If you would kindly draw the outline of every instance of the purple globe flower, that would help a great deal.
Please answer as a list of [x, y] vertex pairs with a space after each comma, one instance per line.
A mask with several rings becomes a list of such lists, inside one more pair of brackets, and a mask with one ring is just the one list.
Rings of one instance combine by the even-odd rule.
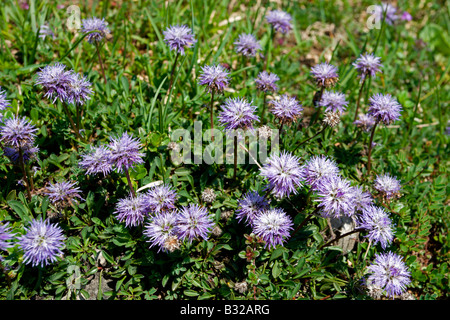
[[134, 227], [143, 224], [145, 217], [146, 219], [147, 213], [144, 198], [142, 195], [137, 195], [136, 197], [130, 196], [121, 199], [117, 202], [114, 213], [117, 219], [121, 222], [125, 222], [125, 227]]
[[202, 239], [207, 240], [215, 224], [214, 222], [213, 215], [210, 215], [205, 207], [200, 206], [196, 204], [190, 204], [187, 206], [182, 206], [177, 212], [176, 221], [174, 230], [181, 240], [186, 240], [190, 243], [195, 239], [204, 238]]
[[243, 33], [238, 36], [238, 41], [234, 42], [235, 48], [236, 53], [241, 54], [245, 56], [255, 56], [257, 53], [257, 51], [262, 49], [262, 48], [259, 42], [254, 35], [250, 34], [247, 34]]
[[276, 74], [267, 72], [268, 71], [264, 71], [260, 72], [255, 80], [256, 87], [259, 91], [266, 92], [274, 92], [278, 91], [278, 87], [275, 83], [279, 80], [280, 80], [278, 76]]
[[166, 29], [163, 33], [164, 37], [164, 40], [171, 50], [177, 51], [179, 54], [184, 55], [185, 53], [185, 48], [189, 48], [193, 46], [197, 42], [192, 33], [192, 30], [186, 25], [174, 25], [176, 26], [171, 26]]
[[340, 92], [324, 91], [319, 102], [319, 106], [325, 107], [325, 112], [338, 112], [341, 114], [345, 111], [348, 104], [345, 94], [344, 94]]
[[63, 234], [63, 230], [56, 223], [52, 224], [47, 220], [44, 221], [40, 220], [32, 220], [29, 226], [25, 228], [25, 235], [18, 237], [19, 245], [24, 253], [24, 264], [30, 264], [34, 267], [39, 265], [43, 267], [57, 261], [57, 258], [63, 255], [64, 242], [66, 238]]
[[280, 10], [272, 10], [267, 14], [266, 19], [267, 21], [275, 30], [284, 34], [288, 33], [292, 28], [292, 26], [291, 22], [292, 18], [291, 15], [284, 11]]
[[255, 114], [257, 107], [252, 105], [253, 101], [249, 102], [246, 99], [237, 97], [239, 98], [227, 98], [224, 103], [221, 107], [221, 111], [218, 116], [218, 119], [221, 125], [225, 127], [226, 130], [234, 130], [239, 129], [248, 130], [253, 130], [253, 121], [259, 122], [259, 117]]
[[78, 199], [84, 200], [79, 193], [81, 192], [80, 188], [76, 186], [78, 182], [62, 181], [63, 182], [50, 183], [50, 185], [45, 193], [48, 197], [51, 203], [56, 205], [57, 207], [62, 208], [69, 206], [78, 204]]
[[328, 88], [331, 87], [335, 85], [339, 79], [338, 72], [338, 68], [328, 63], [321, 63], [311, 68], [311, 74], [314, 78], [316, 82], [316, 84], [320, 87]]
[[293, 224], [292, 220], [286, 213], [283, 209], [279, 208], [273, 208], [262, 211], [255, 216], [253, 223], [253, 233], [262, 239], [265, 243], [265, 248], [274, 248], [278, 245], [282, 245], [290, 236], [290, 231], [292, 230]]
[[25, 117], [19, 118], [18, 116], [14, 116], [11, 118], [7, 119], [4, 123], [0, 128], [0, 141], [4, 142], [6, 145], [18, 148], [22, 148], [27, 145], [34, 144], [35, 131], [36, 133], [37, 129]]
[[150, 222], [146, 224], [143, 234], [150, 240], [146, 241], [151, 243], [150, 248], [155, 246], [159, 246], [158, 252], [162, 250], [166, 252], [169, 251], [166, 246], [166, 242], [172, 237], [176, 236], [174, 229], [176, 222], [176, 211], [166, 211], [162, 212], [159, 212], [152, 217]]
[[402, 109], [401, 105], [398, 103], [396, 99], [389, 94], [383, 95], [385, 94], [375, 94], [369, 98], [369, 104], [368, 115], [372, 116], [377, 121], [382, 121], [384, 124], [389, 125], [395, 121], [400, 119], [400, 113]]
[[144, 202], [148, 212], [153, 213], [158, 213], [175, 209], [175, 203], [177, 199], [177, 193], [175, 189], [169, 185], [161, 185], [157, 186], [154, 186], [143, 195], [144, 199]]
[[369, 275], [366, 281], [371, 284], [385, 291], [386, 295], [393, 298], [397, 295], [400, 295], [406, 291], [406, 287], [410, 284], [410, 273], [401, 256], [391, 252], [385, 253], [377, 253], [374, 262], [367, 268]]
[[53, 98], [53, 104], [57, 100], [63, 102], [67, 101], [69, 94], [70, 90], [70, 86], [73, 80], [73, 72], [69, 70], [66, 70], [66, 66], [60, 63], [56, 63], [52, 65], [48, 65], [42, 69], [37, 73], [37, 78], [35, 82], [37, 85], [41, 85], [45, 91], [44, 97], [49, 98]]
[[11, 227], [9, 226], [9, 222], [5, 222], [7, 223], [0, 223], [0, 250], [4, 250], [5, 251], [9, 248], [13, 247], [14, 246], [12, 242], [9, 242], [14, 239], [14, 235], [11, 231]]
[[372, 116], [365, 114], [359, 114], [358, 117], [358, 119], [354, 121], [354, 124], [361, 129], [366, 132], [370, 132], [372, 128], [375, 124], [375, 120]]
[[337, 175], [323, 178], [317, 187], [318, 191], [318, 198], [314, 200], [319, 203], [317, 208], [320, 208], [320, 214], [325, 218], [339, 218], [345, 216], [352, 216], [355, 211], [355, 205], [351, 186], [349, 181]]
[[393, 25], [398, 18], [399, 18], [397, 14], [397, 8], [388, 3], [381, 3], [383, 4], [374, 6], [374, 12], [371, 13], [378, 15], [378, 16], [379, 21], [383, 21], [384, 15], [386, 15], [385, 20], [386, 24]]
[[72, 76], [69, 85], [67, 93], [66, 102], [81, 105], [83, 105], [86, 101], [91, 99], [93, 92], [91, 88], [91, 84], [85, 76], [81, 76], [73, 71]]
[[126, 132], [120, 137], [112, 138], [110, 139], [109, 148], [111, 152], [110, 159], [111, 163], [115, 166], [115, 168], [119, 174], [124, 170], [128, 170], [136, 165], [144, 162], [143, 158], [144, 154], [140, 152], [141, 144], [139, 139], [132, 136]]
[[400, 181], [395, 178], [397, 177], [393, 177], [388, 174], [384, 174], [382, 175], [377, 175], [373, 186], [384, 198], [389, 199], [399, 196], [401, 188], [401, 186]]
[[384, 250], [392, 241], [394, 237], [393, 224], [386, 211], [382, 208], [372, 205], [368, 205], [362, 209], [362, 213], [357, 220], [359, 228], [365, 229], [369, 233], [365, 236], [375, 245], [379, 242]]
[[236, 217], [240, 223], [243, 219], [247, 225], [253, 225], [254, 217], [259, 213], [264, 210], [269, 209], [269, 204], [267, 200], [264, 196], [259, 195], [259, 193], [255, 191], [245, 193], [242, 198], [238, 202], [238, 207], [236, 211]]
[[[4, 110], [10, 107], [10, 103], [9, 100], [6, 99], [6, 93], [3, 89], [2, 91], [0, 86], [0, 111]], [[0, 123], [1, 123], [3, 115], [4, 114], [0, 113]]]
[[280, 155], [274, 154], [270, 155], [263, 167], [260, 170], [261, 175], [269, 180], [267, 188], [275, 197], [280, 198], [289, 197], [291, 193], [297, 194], [297, 187], [302, 187], [303, 171], [299, 164], [299, 158], [287, 152], [283, 151]]
[[199, 84], [205, 86], [206, 86], [206, 90], [210, 93], [222, 93], [225, 88], [229, 85], [230, 80], [229, 73], [220, 65], [213, 65], [209, 66], [202, 66], [202, 72], [199, 77]]
[[86, 34], [87, 41], [90, 43], [94, 43], [99, 42], [105, 38], [110, 32], [108, 28], [108, 23], [103, 19], [105, 18], [101, 19], [94, 17], [93, 18], [85, 19], [82, 20], [82, 29], [81, 31]]
[[365, 53], [367, 54], [361, 54], [359, 58], [353, 63], [353, 65], [357, 70], [359, 74], [360, 79], [360, 83], [364, 81], [365, 77], [369, 75], [374, 78], [378, 72], [382, 72], [379, 68], [383, 67], [381, 63], [381, 59], [382, 58], [374, 56], [371, 52], [371, 54]]
[[354, 186], [353, 188], [352, 186], [353, 199], [354, 197], [355, 210], [360, 211], [362, 210], [373, 203], [373, 199], [372, 195], [368, 192], [365, 192], [361, 186]]
[[[39, 148], [38, 148], [31, 144], [26, 144], [21, 147], [23, 155], [22, 156], [23, 162], [26, 163], [31, 160], [36, 158], [36, 154], [39, 152]], [[17, 163], [19, 160], [20, 152], [18, 147], [4, 147], [3, 152], [4, 150], [4, 155], [8, 157], [12, 162]]]
[[85, 170], [87, 174], [96, 174], [101, 173], [105, 176], [112, 171], [112, 164], [110, 159], [111, 157], [111, 151], [104, 146], [100, 146], [96, 147], [92, 147], [88, 153], [81, 155], [82, 159], [79, 163], [79, 166]]
[[284, 124], [289, 124], [297, 120], [300, 116], [303, 110], [301, 105], [295, 97], [290, 97], [286, 94], [283, 94], [279, 99], [270, 101], [271, 111], [280, 122]]
[[317, 190], [319, 183], [325, 178], [340, 175], [340, 171], [335, 161], [323, 155], [319, 155], [317, 156], [312, 156], [306, 163], [303, 169], [304, 177], [306, 183], [310, 185], [313, 189]]

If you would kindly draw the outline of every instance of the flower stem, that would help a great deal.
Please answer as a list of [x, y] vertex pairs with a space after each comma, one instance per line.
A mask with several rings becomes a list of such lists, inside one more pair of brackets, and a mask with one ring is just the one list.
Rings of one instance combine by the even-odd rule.
[[371, 160], [372, 146], [375, 130], [379, 122], [379, 120], [377, 120], [374, 125], [372, 129], [372, 130], [369, 143], [368, 150], [368, 165], [367, 163], [368, 169], [367, 176], [371, 175], [370, 174], [371, 168]]
[[365, 82], [366, 78], [367, 78], [367, 74], [366, 74], [363, 79], [362, 82], [359, 92], [359, 93], [357, 101], [355, 113], [353, 122], [356, 121], [360, 106], [360, 102], [362, 95]]
[[128, 183], [131, 193], [134, 196], [132, 197], [136, 197], [136, 194], [132, 184], [128, 169], [126, 168], [124, 168], [125, 173], [127, 178]]
[[322, 129], [320, 130], [314, 135], [301, 142], [301, 143], [296, 146], [296, 148], [297, 148], [303, 144], [318, 136], [320, 134], [327, 128], [327, 125], [323, 125]]
[[101, 67], [102, 74], [104, 79], [104, 82], [106, 85], [107, 81], [104, 68], [103, 62], [101, 57], [100, 48], [99, 44], [97, 43], [96, 42], [96, 46], [97, 54], [99, 59], [99, 63]]
[[237, 170], [237, 158], [238, 152], [237, 148], [238, 140], [237, 136], [234, 136], [234, 168], [233, 179], [236, 180]]
[[174, 72], [176, 68], [177, 61], [179, 57], [179, 53], [177, 53], [175, 59], [172, 69], [170, 77], [170, 82], [167, 93], [170, 94], [172, 88], [173, 82]]
[[344, 233], [332, 239], [320, 247], [319, 249], [321, 249], [325, 247], [329, 246], [334, 242], [338, 241], [340, 239], [350, 235], [361, 231], [362, 230], [358, 228], [356, 229], [355, 229], [346, 233]]
[[262, 107], [261, 122], [263, 125], [264, 121], [265, 114], [266, 104], [266, 94], [267, 93], [263, 92], [263, 103]]
[[28, 197], [28, 200], [31, 201], [31, 194], [30, 187], [28, 179], [25, 168], [23, 156], [23, 151], [21, 147], [19, 147], [19, 164], [23, 175], [24, 183], [26, 184], [26, 188]]
[[64, 103], [62, 104], [68, 118], [73, 130], [78, 138], [81, 140], [84, 140], [79, 132], [78, 128], [74, 122], [72, 117], [70, 113], [70, 111]]
[[214, 89], [211, 94], [210, 114], [211, 132], [211, 141], [214, 141], [214, 111], [213, 107], [214, 101]]

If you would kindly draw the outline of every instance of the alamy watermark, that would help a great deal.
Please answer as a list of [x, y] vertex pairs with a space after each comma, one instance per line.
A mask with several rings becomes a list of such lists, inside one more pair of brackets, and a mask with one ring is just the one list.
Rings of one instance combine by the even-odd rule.
[[255, 164], [264, 163], [266, 159], [270, 154], [279, 152], [279, 130], [264, 126], [250, 130], [244, 130], [240, 129], [223, 131], [216, 129], [212, 130], [208, 128], [203, 129], [203, 125], [201, 121], [195, 121], [192, 129], [176, 129], [171, 134], [171, 142], [169, 146], [171, 153], [171, 161], [176, 165], [183, 164], [200, 164], [204, 163], [209, 164], [235, 164], [235, 151], [237, 156], [236, 161], [237, 164]]

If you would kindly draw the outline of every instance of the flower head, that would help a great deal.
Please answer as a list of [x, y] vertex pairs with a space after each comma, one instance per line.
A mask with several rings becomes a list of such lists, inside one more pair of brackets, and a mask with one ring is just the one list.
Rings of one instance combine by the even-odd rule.
[[111, 155], [111, 151], [104, 146], [99, 146], [97, 147], [93, 147], [89, 152], [82, 155], [82, 159], [79, 163], [79, 166], [84, 169], [85, 169], [87, 174], [95, 174], [102, 173], [105, 177], [112, 169], [112, 164], [110, 159]]
[[400, 113], [402, 109], [401, 105], [397, 101], [396, 99], [389, 94], [383, 95], [385, 94], [375, 94], [369, 98], [369, 105], [368, 114], [374, 117], [376, 120], [381, 121], [388, 125], [395, 121], [400, 119]]
[[6, 145], [19, 148], [22, 148], [26, 145], [34, 144], [35, 132], [38, 130], [25, 117], [14, 116], [6, 120], [0, 128], [0, 141], [4, 142]]
[[334, 127], [338, 125], [340, 122], [340, 116], [339, 112], [333, 112], [329, 111], [331, 112], [325, 112], [324, 119], [323, 117], [323, 122], [330, 127]]
[[215, 92], [218, 93], [222, 93], [223, 91], [228, 85], [230, 81], [229, 72], [219, 64], [220, 65], [203, 66], [201, 75], [199, 77], [199, 81], [200, 85], [204, 85], [209, 93]]
[[321, 63], [311, 68], [311, 73], [315, 80], [317, 85], [320, 87], [328, 88], [334, 86], [337, 82], [339, 78], [338, 74], [338, 70], [337, 67], [327, 63]]
[[171, 50], [174, 50], [183, 55], [185, 54], [185, 48], [189, 48], [193, 46], [197, 41], [194, 37], [191, 29], [186, 25], [176, 25], [168, 27], [163, 33], [164, 40]]
[[365, 192], [361, 186], [354, 186], [353, 188], [352, 186], [353, 199], [354, 197], [355, 210], [360, 211], [362, 210], [373, 203], [373, 199], [372, 195], [368, 192]]
[[251, 104], [254, 102], [248, 102], [246, 99], [237, 97], [238, 98], [227, 98], [221, 108], [222, 109], [218, 117], [219, 122], [224, 126], [226, 130], [234, 130], [239, 129], [248, 130], [253, 130], [253, 121], [259, 122], [259, 117], [255, 114], [257, 107]]
[[66, 102], [75, 104], [82, 105], [88, 100], [90, 100], [93, 92], [91, 88], [91, 84], [85, 76], [81, 76], [73, 71], [72, 73], [71, 80], [68, 85], [68, 89], [67, 93]]
[[72, 205], [79, 203], [77, 199], [85, 200], [78, 194], [81, 192], [80, 188], [76, 186], [78, 182], [63, 181], [61, 182], [51, 183], [49, 187], [47, 188], [47, 192], [45, 193], [48, 197], [51, 203], [63, 208]]
[[333, 218], [339, 218], [343, 216], [352, 216], [355, 211], [355, 207], [352, 189], [349, 181], [340, 176], [334, 175], [321, 180], [317, 188], [318, 192], [318, 197], [315, 201], [319, 202], [318, 207], [322, 216], [326, 218], [332, 217]]
[[177, 192], [172, 186], [168, 185], [159, 185], [153, 187], [149, 190], [143, 195], [145, 205], [149, 213], [158, 213], [175, 209], [175, 203], [177, 199]]
[[313, 189], [317, 189], [319, 182], [325, 178], [333, 176], [337, 176], [341, 173], [335, 161], [323, 155], [317, 155], [311, 157], [306, 163], [304, 167], [304, 179]]
[[383, 72], [379, 69], [382, 67], [381, 60], [381, 59], [382, 58], [374, 56], [371, 52], [371, 54], [365, 53], [367, 54], [361, 54], [359, 58], [353, 63], [353, 65], [357, 70], [359, 74], [360, 80], [360, 82], [363, 82], [366, 76], [370, 75], [371, 77], [375, 77], [377, 72]]
[[234, 43], [236, 52], [245, 56], [255, 56], [258, 50], [261, 50], [262, 48], [259, 42], [254, 35], [250, 34], [247, 34], [243, 33], [238, 36], [238, 40]]
[[275, 116], [278, 119], [284, 124], [289, 124], [297, 120], [300, 116], [303, 110], [301, 105], [295, 97], [290, 97], [284, 93], [279, 99], [270, 101], [271, 107], [271, 111]]
[[253, 221], [253, 233], [258, 236], [262, 238], [265, 243], [265, 248], [274, 248], [278, 245], [282, 245], [290, 235], [293, 225], [292, 219], [287, 215], [283, 209], [279, 208], [273, 208], [262, 211], [256, 215]]
[[259, 91], [266, 92], [276, 92], [278, 89], [277, 85], [274, 83], [281, 79], [279, 79], [278, 75], [274, 74], [275, 73], [270, 73], [266, 71], [261, 71], [263, 72], [260, 72], [255, 80], [256, 87]]
[[9, 222], [5, 222], [7, 223], [0, 223], [0, 250], [5, 250], [5, 251], [9, 248], [13, 247], [13, 243], [8, 241], [10, 241], [14, 238], [14, 234], [11, 231], [11, 227], [9, 226]]
[[[0, 86], [0, 111], [5, 110], [5, 109], [10, 107], [10, 103], [8, 99], [6, 97], [6, 93], [3, 89], [2, 91]], [[2, 116], [3, 116], [0, 112], [0, 123], [2, 120]]]
[[255, 191], [245, 193], [242, 198], [238, 202], [238, 207], [236, 211], [236, 218], [240, 221], [245, 220], [247, 225], [252, 225], [255, 217], [258, 213], [269, 208], [269, 204], [267, 200], [264, 196], [259, 195], [259, 193]]
[[183, 206], [178, 210], [176, 218], [175, 228], [175, 232], [179, 237], [180, 239], [185, 240], [191, 242], [195, 239], [204, 238], [202, 239], [207, 240], [215, 224], [213, 219], [213, 215], [210, 215], [205, 207], [200, 206], [196, 204], [190, 204], [187, 206]]
[[366, 237], [370, 239], [374, 244], [380, 243], [382, 248], [385, 249], [392, 241], [394, 236], [393, 231], [393, 224], [386, 211], [382, 208], [372, 205], [368, 205], [362, 209], [362, 212], [358, 219], [358, 227], [365, 229], [368, 233]]
[[45, 92], [44, 96], [48, 98], [53, 98], [53, 103], [58, 99], [62, 102], [67, 101], [69, 95], [70, 89], [70, 85], [73, 80], [73, 72], [70, 70], [66, 70], [66, 66], [58, 62], [52, 65], [47, 65], [37, 73], [36, 84], [40, 85], [44, 88]]
[[368, 284], [372, 284], [384, 290], [387, 296], [393, 298], [397, 295], [400, 295], [406, 291], [406, 287], [411, 282], [410, 277], [410, 273], [401, 256], [391, 252], [385, 253], [377, 253], [373, 264], [367, 268], [369, 275], [366, 281]]
[[395, 14], [397, 13], [397, 8], [388, 3], [381, 3], [383, 4], [374, 6], [374, 12], [371, 13], [378, 15], [379, 21], [383, 21], [384, 15], [386, 15], [385, 20], [386, 23], [392, 26], [399, 17]]
[[354, 121], [354, 124], [361, 129], [366, 132], [370, 132], [370, 131], [375, 124], [375, 120], [372, 116], [365, 114], [359, 114], [358, 117], [358, 119]]
[[100, 18], [92, 17], [94, 18], [84, 19], [82, 21], [82, 32], [88, 35], [86, 37], [89, 43], [92, 43], [99, 42], [107, 36], [110, 32], [108, 28], [108, 22], [106, 22], [103, 17], [103, 19], [98, 19]]
[[32, 220], [29, 226], [25, 228], [26, 233], [18, 238], [19, 244], [24, 253], [24, 263], [29, 264], [31, 263], [33, 267], [39, 265], [43, 267], [53, 262], [56, 262], [57, 258], [63, 254], [62, 250], [64, 247], [65, 236], [63, 234], [63, 230], [56, 223], [52, 224], [47, 220], [44, 221], [40, 220]]
[[121, 199], [117, 202], [114, 213], [117, 219], [121, 222], [125, 222], [125, 227], [134, 227], [142, 224], [147, 214], [146, 206], [142, 195], [138, 195], [135, 197], [130, 195], [130, 196]]
[[292, 28], [292, 26], [291, 22], [292, 18], [291, 15], [284, 11], [280, 10], [273, 10], [268, 13], [266, 17], [267, 22], [272, 25], [273, 28], [277, 31], [285, 34], [289, 32]]
[[395, 197], [399, 195], [400, 194], [401, 186], [400, 181], [395, 178], [397, 177], [393, 177], [388, 174], [385, 174], [381, 175], [377, 175], [374, 184], [374, 188], [382, 195], [387, 199], [390, 199]]
[[345, 94], [344, 94], [340, 92], [334, 92], [325, 90], [323, 93], [319, 102], [319, 106], [325, 107], [325, 111], [328, 112], [338, 112], [342, 114], [346, 109], [348, 103], [346, 100]]
[[131, 135], [126, 132], [119, 137], [113, 137], [110, 139], [109, 148], [111, 152], [110, 159], [111, 163], [115, 166], [115, 168], [119, 173], [124, 170], [128, 170], [136, 165], [144, 162], [143, 158], [144, 154], [140, 152], [141, 144], [139, 138], [135, 138]]
[[299, 158], [287, 152], [283, 151], [280, 155], [274, 154], [270, 155], [263, 167], [260, 170], [261, 175], [268, 180], [267, 190], [268, 188], [274, 196], [278, 198], [289, 197], [291, 193], [297, 194], [297, 187], [302, 187], [303, 171], [299, 164]]
[[159, 212], [152, 217], [150, 221], [146, 225], [143, 234], [150, 239], [146, 241], [151, 243], [150, 247], [157, 246], [159, 247], [158, 252], [161, 250], [165, 251], [169, 251], [165, 245], [166, 241], [172, 236], [176, 236], [174, 231], [174, 227], [176, 222], [176, 211], [166, 211], [162, 212]]
[[[26, 163], [31, 160], [35, 158], [37, 153], [39, 152], [39, 148], [30, 143], [29, 143], [22, 146], [21, 145], [22, 156], [23, 162]], [[19, 162], [20, 152], [20, 151], [18, 147], [7, 147], [5, 146], [3, 150], [4, 151], [4, 155], [8, 157], [11, 161], [15, 163]]]

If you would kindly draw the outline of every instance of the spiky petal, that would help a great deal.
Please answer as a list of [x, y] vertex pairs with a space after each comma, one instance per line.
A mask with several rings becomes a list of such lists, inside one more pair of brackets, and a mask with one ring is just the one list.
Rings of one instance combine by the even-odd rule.
[[274, 248], [278, 245], [282, 245], [290, 236], [290, 231], [292, 230], [293, 224], [292, 220], [286, 213], [283, 209], [279, 208], [271, 208], [260, 212], [256, 215], [253, 221], [253, 233], [258, 236], [262, 238], [265, 243], [265, 248]]
[[165, 43], [168, 45], [171, 50], [173, 50], [182, 55], [185, 55], [185, 49], [193, 46], [197, 41], [194, 37], [191, 27], [190, 29], [187, 25], [173, 25], [175, 26], [170, 26], [165, 30], [163, 31], [164, 39]]

